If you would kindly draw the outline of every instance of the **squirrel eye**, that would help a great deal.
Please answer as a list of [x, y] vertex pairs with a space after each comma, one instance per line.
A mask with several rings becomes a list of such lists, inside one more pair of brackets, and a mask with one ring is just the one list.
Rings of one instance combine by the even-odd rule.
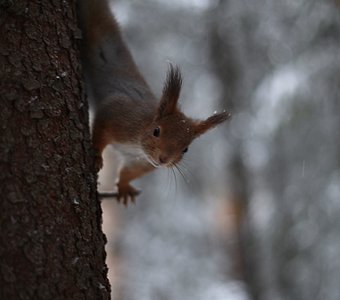
[[188, 151], [188, 147], [186, 147], [182, 152], [183, 154], [187, 152]]
[[153, 132], [153, 134], [155, 137], [159, 137], [160, 135], [160, 128], [158, 127], [156, 127]]

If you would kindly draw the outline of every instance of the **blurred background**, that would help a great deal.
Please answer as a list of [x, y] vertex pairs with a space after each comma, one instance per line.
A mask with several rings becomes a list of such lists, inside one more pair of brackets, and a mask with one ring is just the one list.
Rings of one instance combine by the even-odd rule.
[[[156, 95], [160, 95], [168, 63], [173, 62], [181, 67], [185, 79], [181, 97], [181, 106], [187, 115], [197, 118], [206, 118], [215, 111], [230, 110], [233, 115], [231, 121], [203, 136], [192, 144], [181, 165], [182, 175], [176, 171], [176, 177], [169, 169], [159, 170], [134, 183], [143, 191], [136, 204], [126, 208], [112, 200], [105, 200], [102, 205], [104, 213], [104, 230], [108, 239], [107, 247], [109, 272], [113, 300], [233, 300], [340, 299], [340, 36], [340, 2], [335, 0], [143, 0], [114, 0], [112, 6], [135, 60]], [[105, 166], [100, 181], [100, 190], [111, 190], [114, 183], [112, 150], [107, 149]]]

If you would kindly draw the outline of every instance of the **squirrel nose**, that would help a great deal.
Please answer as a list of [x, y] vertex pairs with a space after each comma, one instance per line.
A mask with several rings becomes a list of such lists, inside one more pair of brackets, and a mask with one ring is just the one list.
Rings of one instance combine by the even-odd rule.
[[159, 161], [161, 164], [165, 164], [168, 163], [169, 159], [168, 157], [164, 155], [160, 155], [159, 157]]

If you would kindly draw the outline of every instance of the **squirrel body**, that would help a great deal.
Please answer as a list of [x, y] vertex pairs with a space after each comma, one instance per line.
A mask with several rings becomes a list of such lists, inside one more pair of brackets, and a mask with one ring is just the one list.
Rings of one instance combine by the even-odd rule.
[[170, 65], [160, 102], [154, 95], [138, 69], [129, 50], [124, 41], [118, 25], [112, 13], [106, 0], [79, 0], [79, 20], [83, 36], [81, 49], [87, 92], [90, 99], [90, 105], [94, 112], [94, 119], [92, 133], [93, 146], [96, 152], [96, 164], [99, 170], [102, 165], [102, 153], [105, 147], [110, 144], [121, 154], [122, 162], [117, 183], [118, 191], [118, 200], [122, 199], [126, 205], [129, 200], [133, 200], [138, 191], [130, 185], [130, 181], [135, 179], [161, 166], [173, 167], [181, 160], [189, 145], [195, 138], [229, 118], [230, 114], [226, 112], [215, 114], [207, 119], [202, 121], [189, 118], [180, 111], [178, 101], [182, 82], [182, 78], [179, 68]]

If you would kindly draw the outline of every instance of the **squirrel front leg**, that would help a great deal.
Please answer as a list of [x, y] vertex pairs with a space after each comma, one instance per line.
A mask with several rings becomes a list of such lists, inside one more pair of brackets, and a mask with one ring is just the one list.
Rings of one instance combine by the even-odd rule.
[[107, 135], [107, 131], [105, 127], [102, 123], [95, 120], [93, 126], [92, 139], [93, 147], [95, 151], [95, 168], [97, 172], [102, 168], [103, 164], [103, 160], [102, 155], [103, 151], [105, 148], [110, 142], [110, 140]]
[[149, 163], [147, 161], [141, 160], [136, 159], [136, 160], [122, 168], [119, 175], [119, 180], [117, 184], [118, 190], [118, 195], [117, 199], [119, 203], [122, 198], [124, 205], [127, 205], [130, 199], [133, 203], [135, 200], [135, 196], [137, 196], [140, 192], [132, 186], [131, 186], [129, 182], [147, 173], [152, 171], [156, 167], [154, 167]]

